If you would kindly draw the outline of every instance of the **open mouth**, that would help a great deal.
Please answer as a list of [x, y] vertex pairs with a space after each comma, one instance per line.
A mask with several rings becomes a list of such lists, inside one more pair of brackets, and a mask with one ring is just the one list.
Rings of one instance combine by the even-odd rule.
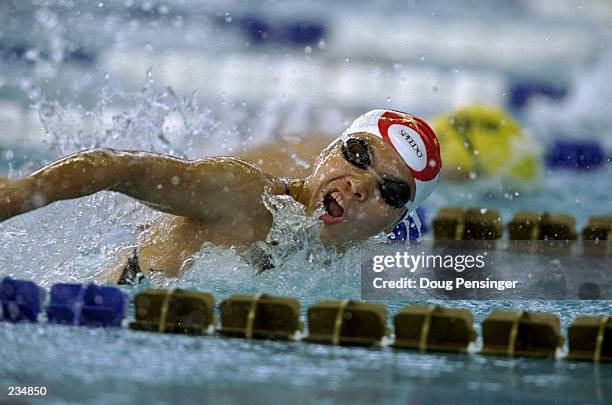
[[344, 201], [340, 192], [338, 191], [333, 191], [326, 194], [323, 200], [323, 205], [326, 213], [322, 215], [321, 218], [325, 224], [331, 224], [336, 223], [341, 221], [344, 215]]

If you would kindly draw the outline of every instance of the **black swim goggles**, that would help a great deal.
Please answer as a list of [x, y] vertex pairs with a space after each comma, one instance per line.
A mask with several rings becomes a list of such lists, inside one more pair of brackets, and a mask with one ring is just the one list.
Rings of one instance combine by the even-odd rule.
[[343, 154], [347, 162], [361, 169], [367, 170], [377, 180], [381, 196], [387, 204], [397, 208], [403, 208], [411, 199], [412, 191], [410, 185], [403, 181], [386, 178], [385, 175], [381, 176], [376, 173], [371, 167], [371, 153], [367, 142], [359, 138], [349, 138], [343, 141], [342, 148]]

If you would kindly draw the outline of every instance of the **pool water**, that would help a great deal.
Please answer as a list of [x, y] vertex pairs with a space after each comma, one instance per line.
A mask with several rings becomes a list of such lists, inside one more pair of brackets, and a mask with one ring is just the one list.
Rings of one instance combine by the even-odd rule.
[[[176, 403], [212, 402], [217, 403], [316, 403], [471, 403], [607, 403], [612, 393], [612, 366], [539, 359], [488, 357], [473, 354], [427, 354], [383, 348], [336, 347], [295, 342], [252, 341], [215, 337], [194, 337], [136, 332], [124, 329], [112, 330], [29, 324], [1, 324], [0, 329], [0, 354], [3, 361], [0, 380], [4, 385], [34, 385], [48, 387], [47, 399], [65, 403], [130, 403]], [[474, 311], [478, 323], [493, 308], [545, 310], [561, 315], [564, 329], [576, 314], [610, 312], [609, 303], [575, 302], [485, 302], [456, 302], [457, 306], [467, 307]], [[398, 305], [390, 305], [391, 313], [397, 309]]]
[[[188, 158], [235, 153], [277, 136], [342, 131], [353, 117], [374, 107], [402, 109], [429, 117], [462, 104], [478, 102], [507, 106], [513, 82], [547, 80], [568, 90], [561, 102], [538, 96], [514, 115], [544, 146], [557, 136], [596, 139], [611, 153], [610, 118], [610, 15], [604, 1], [546, 10], [545, 2], [406, 2], [376, 2], [376, 7], [358, 7], [352, 2], [313, 2], [305, 9], [301, 2], [264, 2], [260, 5], [210, 1], [149, 2], [110, 0], [82, 6], [72, 2], [0, 2], [0, 76], [0, 174], [18, 178], [67, 153], [98, 146], [155, 151]], [[310, 344], [157, 334], [118, 329], [92, 329], [42, 324], [0, 324], [0, 403], [9, 402], [8, 386], [47, 386], [46, 401], [54, 403], [462, 403], [612, 403], [612, 365], [565, 362], [562, 349], [555, 360], [479, 356], [480, 339], [467, 354], [426, 354], [382, 348], [334, 347]], [[103, 282], [120, 249], [137, 243], [140, 225], [156, 219], [159, 214], [121, 195], [105, 192], [82, 199], [61, 202], [0, 223], [0, 276], [31, 280], [48, 289], [57, 282]], [[300, 299], [303, 321], [307, 307], [320, 299], [360, 299], [360, 244], [342, 253], [324, 247], [315, 239], [317, 222], [300, 214], [300, 207], [278, 200], [286, 208], [274, 217], [279, 244], [270, 250], [278, 266], [261, 274], [233, 250], [205, 244], [181, 279], [151, 278], [138, 287], [122, 287], [131, 298], [145, 287], [184, 288], [212, 292], [217, 303], [231, 295], [265, 293]], [[612, 165], [609, 159], [601, 168], [587, 171], [541, 170], [540, 178], [527, 184], [509, 186], [496, 179], [478, 179], [465, 183], [444, 182], [425, 204], [429, 222], [440, 207], [451, 205], [499, 209], [505, 224], [519, 209], [573, 214], [579, 231], [591, 216], [612, 215], [610, 184]], [[560, 316], [563, 334], [576, 315], [612, 314], [611, 301], [431, 301], [427, 303], [468, 308], [475, 314], [475, 329], [492, 309], [542, 310]], [[236, 26], [259, 15], [278, 31], [296, 15], [318, 20], [328, 35], [306, 46], [271, 36], [272, 45], [256, 32]], [[418, 301], [385, 301], [390, 319], [404, 306]], [[455, 52], [450, 36], [469, 45], [469, 52]], [[362, 29], [364, 21], [379, 25], [379, 36]], [[405, 40], [401, 43], [383, 39], [396, 34]]]
[[[318, 403], [456, 403], [460, 397], [460, 403], [606, 403], [612, 395], [612, 366], [541, 359], [509, 359], [476, 355], [482, 341], [475, 342], [469, 354], [423, 354], [386, 348], [353, 348], [323, 346], [297, 342], [289, 343], [206, 337], [193, 337], [136, 332], [125, 329], [92, 329], [43, 324], [0, 324], [0, 384], [47, 386], [49, 400], [65, 403], [174, 403], [180, 397], [180, 402], [249, 403], [291, 402]], [[117, 247], [135, 242], [137, 235], [135, 224], [157, 215], [125, 197], [104, 193], [81, 200], [62, 202], [0, 224], [0, 256], [2, 260], [2, 275], [34, 280], [48, 289], [55, 282], [80, 282], [99, 279]], [[152, 278], [139, 287], [122, 287], [132, 297], [145, 287], [180, 287], [212, 292], [217, 303], [231, 295], [265, 293], [299, 298], [304, 321], [306, 308], [320, 299], [360, 299], [360, 245], [342, 254], [324, 249], [315, 240], [286, 238], [279, 243], [286, 250], [277, 252], [283, 264], [256, 277], [255, 270], [232, 250], [205, 245], [195, 257], [195, 264], [179, 279]], [[509, 199], [480, 193], [475, 185], [470, 191], [450, 184], [434, 197], [431, 207], [450, 203], [454, 190], [460, 190], [460, 204], [478, 206], [476, 199], [484, 198], [484, 205], [500, 207], [505, 215], [527, 205], [539, 208], [548, 200], [547, 209], [563, 211], [574, 206], [579, 224], [605, 206], [606, 176], [591, 174], [587, 183], [585, 173], [552, 173], [542, 190]], [[577, 315], [611, 313], [611, 301], [437, 301], [427, 302], [467, 308], [475, 314], [475, 328], [493, 308], [552, 312], [561, 318], [563, 332]], [[294, 229], [308, 229], [313, 221], [291, 214], [276, 218], [278, 222], [293, 220]], [[415, 301], [386, 301], [390, 319], [402, 307]], [[555, 188], [560, 182], [588, 192], [578, 202], [573, 191]], [[549, 200], [550, 192], [565, 198]]]
[[[384, 348], [345, 348], [305, 344], [151, 334], [126, 330], [89, 329], [41, 324], [1, 324], [0, 329], [0, 384], [8, 385], [34, 385], [48, 387], [47, 399], [61, 403], [124, 403], [133, 402], [172, 403], [176, 402], [253, 403], [288, 402], [353, 403], [606, 403], [611, 397], [612, 366], [550, 360], [494, 358], [476, 355], [478, 341], [470, 354], [421, 354]], [[83, 199], [58, 203], [0, 224], [1, 274], [35, 281], [47, 289], [57, 282], [82, 282], [102, 280], [118, 249], [136, 242], [139, 232], [137, 225], [156, 218], [158, 214], [125, 197], [107, 192]], [[343, 254], [325, 248], [309, 236], [313, 221], [290, 209], [274, 218], [280, 230], [285, 222], [301, 232], [285, 234], [275, 253], [281, 264], [257, 277], [254, 269], [232, 250], [205, 245], [195, 257], [195, 264], [179, 279], [151, 279], [139, 288], [125, 288], [131, 296], [146, 286], [188, 288], [212, 292], [218, 302], [232, 294], [265, 293], [299, 298], [303, 311], [318, 299], [360, 299], [360, 245], [356, 245]], [[544, 171], [541, 181], [530, 190], [496, 190], [484, 181], [467, 184], [443, 183], [425, 207], [431, 217], [439, 207], [451, 204], [500, 209], [505, 223], [516, 210], [531, 209], [573, 214], [580, 229], [591, 215], [610, 214], [609, 190], [610, 164], [596, 172]], [[143, 114], [155, 98], [159, 114], [170, 101], [145, 93], [106, 130], [93, 126], [93, 140], [98, 143], [150, 149], [171, 153], [176, 149], [187, 156], [197, 154], [207, 138], [194, 145], [188, 135], [179, 148], [153, 137], [132, 137], [133, 132], [162, 125], [154, 114]], [[466, 307], [474, 312], [477, 325], [493, 309], [538, 310], [559, 315], [564, 329], [578, 315], [611, 313], [610, 301], [438, 301], [443, 305]], [[87, 146], [91, 140], [84, 135], [66, 141], [60, 137], [67, 125], [58, 110], [50, 109], [43, 118], [53, 134], [51, 146], [59, 155]], [[185, 117], [188, 126], [214, 127], [215, 122], [203, 113]], [[391, 318], [407, 301], [386, 301]], [[136, 119], [134, 129], [118, 130], [123, 119]], [[27, 172], [32, 165], [11, 172]]]
[[[334, 347], [295, 342], [250, 341], [212, 336], [194, 337], [137, 332], [126, 329], [92, 329], [44, 324], [4, 324], [0, 325], [0, 357], [3, 361], [0, 371], [0, 382], [6, 385], [39, 385], [48, 387], [48, 399], [64, 403], [129, 403], [133, 402], [168, 403], [180, 402], [249, 403], [291, 402], [318, 403], [456, 403], [459, 397], [461, 403], [606, 403], [611, 395], [612, 364], [570, 363], [563, 360], [486, 357], [476, 354], [481, 344], [480, 339], [471, 347], [469, 354], [427, 354], [383, 348]], [[106, 244], [132, 243], [135, 238], [128, 216], [153, 216], [123, 197], [102, 194], [88, 199], [57, 204], [2, 224], [2, 253], [9, 275], [36, 280], [47, 288], [59, 281], [82, 281], [95, 279], [113, 251]], [[314, 241], [305, 239], [297, 248], [290, 238], [282, 242], [291, 252], [281, 252], [282, 264], [259, 275], [233, 251], [206, 245], [195, 257], [195, 264], [179, 279], [154, 278], [137, 287], [121, 287], [132, 297], [145, 287], [180, 287], [212, 292], [217, 303], [233, 294], [267, 293], [298, 298], [302, 306], [302, 321], [307, 307], [320, 299], [360, 299], [360, 245], [342, 254], [326, 250]], [[587, 314], [609, 314], [612, 309], [611, 301], [457, 301], [429, 300], [428, 302], [471, 309], [475, 316], [475, 329], [493, 308], [552, 312], [561, 318], [563, 332], [576, 316]], [[385, 301], [390, 319], [404, 306], [418, 301]], [[309, 218], [301, 218], [304, 228], [311, 225]], [[41, 233], [31, 229], [42, 225]], [[87, 221], [88, 216], [94, 216], [93, 224]], [[589, 198], [598, 204], [596, 194]], [[106, 216], [110, 221], [98, 220]]]

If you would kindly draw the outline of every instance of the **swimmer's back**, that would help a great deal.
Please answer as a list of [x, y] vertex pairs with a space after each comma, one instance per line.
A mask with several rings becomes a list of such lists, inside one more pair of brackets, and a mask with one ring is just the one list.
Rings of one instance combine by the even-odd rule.
[[275, 176], [282, 177], [303, 178], [312, 172], [312, 166], [320, 152], [335, 138], [333, 136], [324, 134], [316, 134], [297, 138], [285, 137], [278, 137], [264, 143], [248, 149], [239, 154], [239, 157], [255, 164], [265, 171]]

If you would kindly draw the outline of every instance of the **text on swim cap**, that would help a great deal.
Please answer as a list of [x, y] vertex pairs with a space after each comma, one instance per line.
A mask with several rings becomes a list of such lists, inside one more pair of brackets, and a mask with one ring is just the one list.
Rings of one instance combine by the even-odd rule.
[[417, 155], [418, 158], [423, 157], [423, 154], [420, 149], [415, 140], [409, 135], [407, 131], [401, 129], [400, 132], [403, 137], [407, 140], [409, 144], [415, 151]]
[[409, 127], [399, 124], [392, 124], [387, 130], [387, 134], [391, 142], [396, 150], [411, 169], [419, 172], [423, 171], [427, 165], [427, 151], [421, 135]]

